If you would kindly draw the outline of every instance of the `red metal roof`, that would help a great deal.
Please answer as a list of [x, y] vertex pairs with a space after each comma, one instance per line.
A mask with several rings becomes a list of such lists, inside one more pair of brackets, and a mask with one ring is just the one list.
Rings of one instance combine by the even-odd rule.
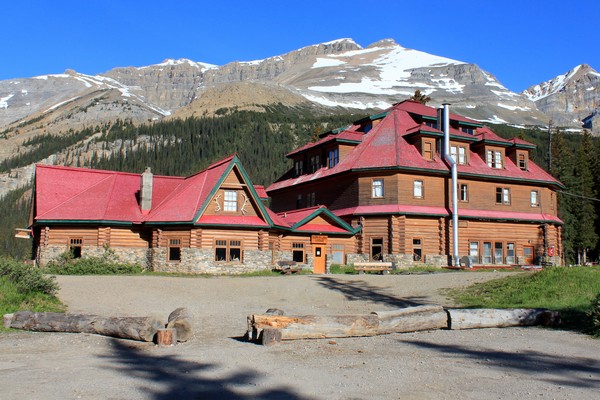
[[261, 200], [268, 199], [269, 196], [268, 195], [266, 192], [265, 187], [262, 185], [254, 185], [254, 188], [257, 193], [258, 196]]
[[[167, 223], [192, 223], [234, 160], [234, 156], [230, 156], [211, 165], [204, 170], [187, 178], [159, 176], [153, 176], [152, 209], [148, 212], [142, 213], [138, 203], [141, 175], [121, 172], [56, 166], [37, 165], [35, 183], [36, 205], [35, 221], [45, 220], [60, 221], [106, 221], [128, 223], [162, 222]], [[260, 217], [238, 216], [201, 217], [198, 223], [238, 225], [269, 226]]]
[[541, 222], [564, 223], [561, 219], [555, 216], [549, 214], [539, 213], [515, 212], [483, 210], [463, 209], [458, 210], [459, 217], [470, 217], [482, 219], [507, 220], [513, 220], [537, 222]]
[[412, 214], [438, 216], [448, 216], [449, 214], [448, 210], [444, 207], [426, 206], [418, 206], [395, 204], [389, 204], [387, 205], [382, 205], [360, 206], [334, 210], [332, 212], [339, 217], [355, 215], [382, 214]]
[[[310, 142], [291, 152], [286, 155], [287, 157], [291, 157], [297, 154], [333, 141], [345, 141], [358, 142], [362, 141], [363, 133], [361, 132], [357, 132], [346, 130], [336, 134], [330, 134], [314, 142]], [[359, 126], [354, 126], [355, 130]]]

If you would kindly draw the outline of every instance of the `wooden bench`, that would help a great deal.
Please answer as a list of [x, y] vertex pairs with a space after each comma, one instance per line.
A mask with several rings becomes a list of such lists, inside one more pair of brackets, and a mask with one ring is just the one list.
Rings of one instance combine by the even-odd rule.
[[286, 275], [293, 274], [297, 273], [302, 271], [302, 268], [298, 266], [296, 262], [287, 260], [277, 261], [277, 265], [278, 266], [273, 269], [281, 272], [281, 273]]
[[366, 272], [377, 272], [381, 274], [387, 274], [394, 269], [392, 262], [358, 262], [354, 264], [354, 270], [362, 274]]

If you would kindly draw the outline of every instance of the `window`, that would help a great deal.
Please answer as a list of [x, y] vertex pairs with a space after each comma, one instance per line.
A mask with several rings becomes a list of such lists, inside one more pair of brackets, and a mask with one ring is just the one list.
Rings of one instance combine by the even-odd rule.
[[539, 201], [539, 192], [536, 190], [532, 190], [530, 196], [530, 201], [531, 207], [538, 207], [540, 206]]
[[424, 143], [423, 141], [423, 157], [427, 160], [433, 160], [434, 158], [433, 143], [429, 141], [425, 141]]
[[436, 129], [438, 129], [438, 126], [437, 121], [426, 121], [424, 122], [426, 126]]
[[332, 262], [335, 264], [345, 264], [344, 253], [344, 245], [342, 244], [332, 244]]
[[302, 243], [292, 243], [292, 257], [293, 261], [300, 263], [305, 263], [305, 259], [304, 244]]
[[302, 208], [303, 205], [302, 200], [302, 194], [298, 194], [296, 200], [296, 209], [298, 209]]
[[494, 263], [497, 264], [502, 264], [503, 262], [503, 243], [501, 242], [495, 242], [494, 245]]
[[302, 160], [298, 160], [294, 162], [294, 167], [295, 177], [300, 176], [304, 173], [303, 162]]
[[484, 242], [483, 245], [483, 250], [482, 263], [485, 264], [491, 264], [492, 262], [492, 243], [490, 242]]
[[168, 256], [168, 261], [181, 261], [181, 240], [179, 239], [169, 239]]
[[82, 254], [82, 250], [83, 240], [82, 238], [71, 238], [69, 242], [69, 251], [73, 258], [81, 258]]
[[237, 191], [231, 190], [225, 190], [224, 203], [224, 211], [231, 212], [236, 212], [237, 210]]
[[459, 201], [464, 202], [468, 202], [468, 185], [466, 184], [459, 184], [459, 188], [458, 193], [459, 197]]
[[507, 243], [506, 252], [506, 263], [509, 264], [515, 264], [515, 244], [513, 243]]
[[328, 167], [331, 168], [338, 164], [339, 160], [339, 152], [338, 148], [336, 148], [334, 149], [329, 151], [328, 154]]
[[474, 134], [474, 129], [469, 127], [462, 127], [461, 125], [460, 130], [463, 132], [472, 135]]
[[320, 162], [320, 156], [318, 155], [314, 155], [310, 157], [309, 161], [310, 173], [314, 173], [316, 171], [321, 167]]
[[508, 188], [498, 188], [500, 187], [496, 188], [496, 203], [498, 204], [502, 204], [509, 205], [510, 203], [510, 189]]
[[462, 146], [451, 146], [450, 149], [450, 154], [457, 164], [465, 164], [467, 163], [466, 154], [466, 147]]
[[413, 190], [413, 196], [416, 198], [423, 198], [423, 181], [421, 180], [416, 180], [414, 181]]
[[307, 194], [306, 201], [306, 207], [311, 207], [316, 205], [316, 196], [314, 192]]
[[527, 169], [527, 159], [526, 154], [522, 153], [518, 153], [518, 165], [520, 169], [526, 171]]
[[416, 261], [422, 261], [422, 243], [421, 239], [413, 239], [413, 260]]
[[383, 260], [383, 238], [372, 238], [371, 241], [371, 260], [374, 261], [379, 261]]
[[487, 163], [489, 167], [497, 169], [501, 169], [503, 167], [502, 160], [502, 152], [500, 151], [496, 151], [488, 150], [487, 153]]
[[215, 241], [215, 261], [228, 262], [240, 262], [242, 259], [241, 240], [229, 240], [219, 239]]
[[469, 257], [472, 263], [474, 264], [479, 263], [479, 243], [476, 241], [471, 241], [469, 244]]
[[372, 182], [372, 197], [375, 198], [383, 198], [384, 196], [384, 183], [383, 179], [374, 179]]

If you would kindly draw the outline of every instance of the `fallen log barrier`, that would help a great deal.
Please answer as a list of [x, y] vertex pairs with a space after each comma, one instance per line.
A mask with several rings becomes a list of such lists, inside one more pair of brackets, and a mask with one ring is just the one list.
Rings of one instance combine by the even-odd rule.
[[108, 317], [86, 314], [73, 314], [46, 312], [19, 311], [12, 314], [5, 314], [3, 320], [5, 327], [10, 328], [42, 332], [88, 333], [120, 338], [150, 342], [155, 341], [159, 344], [174, 344], [178, 341], [180, 342], [187, 341], [192, 335], [192, 329], [188, 319], [190, 315], [186, 308], [178, 308], [169, 315], [167, 324], [158, 317]]
[[435, 305], [426, 305], [387, 311], [380, 311], [369, 314], [343, 315], [324, 315], [284, 316], [282, 310], [247, 316], [247, 339], [269, 345], [285, 340], [355, 337], [440, 329], [450, 329], [454, 330], [467, 329], [541, 325], [556, 326], [561, 322], [559, 312], [542, 309], [448, 309]]
[[560, 324], [560, 312], [552, 311], [545, 309], [447, 309], [449, 316], [448, 327], [453, 330], [485, 328], [525, 326], [541, 325], [548, 326], [556, 326]]
[[[247, 336], [249, 340], [273, 343], [282, 340], [329, 338], [335, 338], [359, 336], [372, 336], [391, 333], [409, 332], [444, 328], [448, 327], [448, 317], [443, 307], [432, 305], [412, 307], [391, 311], [352, 315], [315, 315], [295, 316], [273, 315], [248, 315], [248, 327]], [[280, 332], [271, 331], [276, 330]]]

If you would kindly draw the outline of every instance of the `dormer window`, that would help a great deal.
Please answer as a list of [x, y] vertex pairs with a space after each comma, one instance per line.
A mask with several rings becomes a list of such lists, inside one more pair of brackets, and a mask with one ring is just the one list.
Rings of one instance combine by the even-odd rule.
[[466, 147], [464, 146], [458, 146], [454, 145], [450, 147], [450, 153], [456, 163], [461, 164], [467, 164]]
[[461, 131], [470, 135], [473, 135], [474, 133], [474, 128], [461, 126], [460, 129]]
[[336, 148], [328, 151], [328, 167], [331, 168], [338, 164], [339, 162], [339, 150], [340, 149]]
[[487, 163], [490, 168], [500, 169], [503, 168], [502, 152], [497, 150], [487, 150]]
[[296, 160], [294, 163], [294, 168], [295, 176], [301, 176], [304, 172], [303, 164], [303, 160]]
[[437, 121], [426, 121], [424, 122], [426, 126], [436, 129], [438, 129], [438, 126]]
[[519, 168], [524, 171], [527, 171], [527, 155], [523, 152], [519, 152], [518, 155], [517, 159], [518, 165]]
[[320, 155], [314, 155], [310, 157], [309, 162], [310, 173], [314, 173], [316, 171], [321, 167], [320, 160]]

